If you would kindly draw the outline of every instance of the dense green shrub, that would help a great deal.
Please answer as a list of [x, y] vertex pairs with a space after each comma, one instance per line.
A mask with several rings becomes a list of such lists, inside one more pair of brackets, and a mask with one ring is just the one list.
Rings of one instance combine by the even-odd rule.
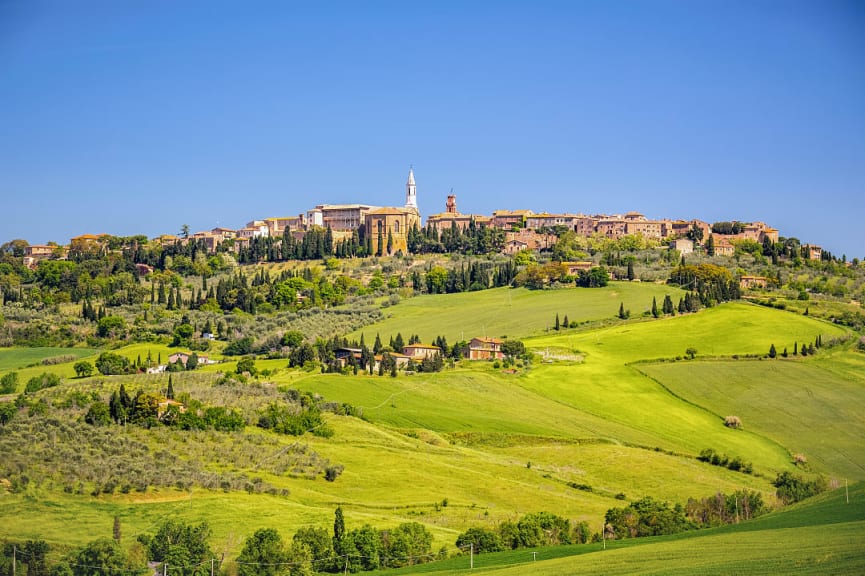
[[826, 489], [826, 482], [822, 477], [814, 480], [807, 480], [800, 476], [796, 475], [786, 472], [779, 473], [773, 483], [776, 488], [776, 494], [779, 499], [786, 504], [795, 503], [820, 493]]
[[129, 373], [132, 369], [130, 361], [126, 358], [118, 354], [111, 352], [104, 352], [100, 354], [95, 363], [97, 370], [104, 375], [119, 375]]
[[43, 373], [30, 379], [29, 379], [25, 387], [25, 394], [32, 394], [40, 390], [53, 387], [59, 385], [61, 380], [58, 375], [51, 373]]

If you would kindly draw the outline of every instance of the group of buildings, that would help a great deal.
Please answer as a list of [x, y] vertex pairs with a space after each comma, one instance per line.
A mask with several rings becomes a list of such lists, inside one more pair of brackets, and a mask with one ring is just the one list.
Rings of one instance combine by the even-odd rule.
[[[501, 360], [505, 358], [505, 354], [502, 348], [503, 340], [495, 338], [475, 337], [469, 341], [464, 357], [469, 360]], [[404, 369], [412, 362], [421, 362], [444, 353], [438, 346], [417, 343], [404, 346], [402, 353], [392, 352], [387, 353], [393, 361], [397, 369]], [[361, 360], [362, 348], [343, 347], [336, 350], [335, 355], [337, 361], [343, 369], [353, 360], [357, 363]], [[374, 372], [378, 371], [384, 358], [383, 354], [378, 354], [373, 357], [373, 363], [369, 368]]]
[[[464, 230], [475, 224], [505, 230], [505, 252], [512, 254], [524, 249], [538, 250], [551, 248], [557, 238], [551, 231], [563, 227], [585, 237], [596, 235], [615, 240], [631, 234], [659, 241], [670, 239], [677, 243], [672, 246], [684, 253], [694, 249], [684, 239], [693, 228], [701, 229], [704, 240], [712, 233], [710, 224], [699, 220], [648, 219], [638, 212], [629, 212], [623, 215], [554, 214], [529, 210], [496, 210], [491, 215], [465, 214], [458, 211], [455, 195], [448, 195], [444, 211], [427, 217], [425, 225], [439, 232], [453, 228]], [[363, 229], [372, 246], [389, 245], [391, 254], [407, 252], [408, 231], [423, 225], [417, 202], [417, 191], [414, 174], [410, 168], [406, 186], [404, 205], [397, 207], [383, 207], [366, 204], [320, 204], [305, 212], [294, 216], [273, 217], [250, 221], [240, 229], [219, 227], [185, 236], [163, 235], [155, 239], [164, 245], [186, 242], [190, 239], [202, 242], [210, 251], [215, 251], [220, 244], [230, 241], [235, 251], [239, 251], [255, 237], [283, 237], [287, 232], [300, 241], [307, 232], [316, 227], [330, 229], [335, 241], [349, 238]], [[740, 233], [727, 235], [714, 234], [714, 247], [716, 255], [733, 255], [735, 240], [747, 239], [762, 243], [767, 237], [773, 242], [778, 242], [778, 230], [759, 221], [744, 226]], [[33, 245], [25, 249], [25, 263], [33, 267], [41, 259], [63, 257], [68, 247]], [[72, 243], [92, 241], [99, 236], [83, 235], [72, 239]], [[810, 258], [820, 259], [820, 248], [811, 247]]]

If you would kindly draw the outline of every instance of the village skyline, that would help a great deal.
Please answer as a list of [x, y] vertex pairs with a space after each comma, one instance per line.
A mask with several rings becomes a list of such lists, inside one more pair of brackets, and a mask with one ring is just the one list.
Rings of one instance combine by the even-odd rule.
[[419, 177], [420, 211], [426, 215], [442, 211], [452, 188], [462, 213], [489, 214], [496, 209], [622, 214], [635, 209], [651, 218], [699, 218], [704, 221], [766, 220], [787, 235], [820, 245], [838, 255], [865, 256], [865, 235], [857, 233], [865, 204], [865, 92], [863, 12], [857, 2], [793, 0], [782, 5], [736, 1], [715, 5], [637, 0], [623, 8], [606, 2], [476, 3], [441, 2], [398, 7], [337, 2], [320, 5], [266, 2], [252, 8], [218, 0], [207, 5], [84, 1], [77, 4], [17, 2], [0, 4], [0, 198], [0, 237], [46, 243], [85, 233], [176, 233], [185, 222], [194, 230], [239, 226], [263, 215], [293, 215], [317, 205], [363, 201], [375, 206], [398, 206], [406, 168], [413, 163]]

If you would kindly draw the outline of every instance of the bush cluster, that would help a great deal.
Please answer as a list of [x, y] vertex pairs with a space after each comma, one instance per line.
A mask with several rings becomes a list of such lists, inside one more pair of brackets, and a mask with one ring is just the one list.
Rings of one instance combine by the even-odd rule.
[[725, 467], [734, 471], [740, 471], [747, 474], [753, 473], [753, 465], [749, 462], [744, 461], [739, 457], [730, 457], [724, 454], [719, 454], [714, 449], [708, 448], [703, 450], [697, 458], [700, 461], [709, 463], [715, 466]]

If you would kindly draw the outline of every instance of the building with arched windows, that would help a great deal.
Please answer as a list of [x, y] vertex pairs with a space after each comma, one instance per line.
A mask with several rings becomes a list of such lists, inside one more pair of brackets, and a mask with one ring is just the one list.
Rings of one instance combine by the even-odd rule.
[[365, 218], [366, 235], [370, 240], [370, 247], [374, 255], [384, 255], [408, 252], [407, 238], [409, 230], [414, 226], [420, 227], [421, 219], [417, 205], [416, 188], [413, 170], [411, 168], [406, 185], [406, 202], [404, 207], [388, 207], [372, 210], [366, 213]]

